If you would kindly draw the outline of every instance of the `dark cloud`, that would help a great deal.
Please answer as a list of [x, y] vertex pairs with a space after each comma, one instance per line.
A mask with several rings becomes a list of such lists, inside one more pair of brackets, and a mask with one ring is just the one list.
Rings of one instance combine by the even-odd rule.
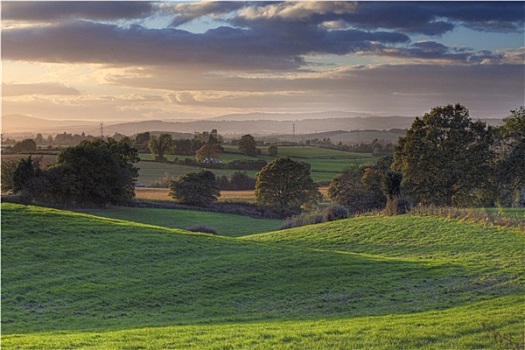
[[137, 25], [124, 28], [114, 25], [82, 21], [77, 21], [55, 26], [32, 28], [6, 29], [2, 33], [3, 59], [49, 62], [82, 62], [89, 63], [154, 65], [159, 64], [208, 64], [211, 68], [256, 69], [291, 69], [300, 67], [304, 62], [302, 56], [309, 54], [345, 54], [361, 50], [369, 50], [372, 42], [387, 44], [408, 42], [409, 38], [404, 34], [385, 32], [367, 32], [356, 30], [326, 31], [321, 28], [310, 27], [300, 31], [284, 31], [272, 32], [226, 27], [220, 27], [201, 34], [196, 34], [172, 28], [160, 29], [150, 29]]
[[440, 8], [436, 8], [436, 15], [445, 17], [453, 21], [456, 21], [469, 28], [480, 31], [493, 32], [523, 32], [524, 28], [525, 14], [525, 3], [522, 1], [509, 2], [501, 1], [489, 2], [479, 1], [473, 2], [468, 1], [464, 2], [448, 2], [439, 4]]
[[409, 34], [440, 35], [452, 30], [459, 24], [476, 30], [489, 31], [510, 31], [523, 32], [525, 6], [523, 2], [372, 2], [365, 1], [356, 3], [334, 2], [317, 3], [305, 2], [296, 2], [257, 4], [248, 5], [246, 11], [239, 11], [237, 15], [231, 19], [232, 23], [245, 26], [255, 23], [277, 23], [281, 21], [307, 23], [309, 25], [318, 25], [327, 21], [343, 21], [356, 28], [370, 30], [387, 29]]
[[105, 1], [83, 1], [79, 2], [65, 1], [2, 1], [1, 6], [3, 20], [42, 21], [48, 21], [66, 19], [113, 20], [143, 18], [153, 14], [156, 7], [154, 2], [127, 1], [117, 1], [113, 2]]
[[60, 83], [54, 83], [36, 83], [28, 84], [6, 83], [2, 83], [2, 95], [5, 97], [13, 96], [32, 95], [80, 95], [81, 93], [77, 89], [65, 85]]

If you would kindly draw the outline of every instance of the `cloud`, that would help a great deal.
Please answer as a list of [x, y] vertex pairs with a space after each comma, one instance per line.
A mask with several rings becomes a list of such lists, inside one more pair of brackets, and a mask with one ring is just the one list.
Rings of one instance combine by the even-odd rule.
[[72, 87], [59, 83], [48, 82], [50, 83], [32, 83], [28, 84], [8, 83], [2, 83], [2, 96], [7, 97], [29, 95], [81, 95], [80, 91]]
[[176, 94], [182, 91], [196, 101], [192, 102], [190, 98], [175, 100], [170, 102], [191, 106], [230, 108], [251, 108], [261, 109], [268, 105], [273, 108], [305, 110], [309, 109], [322, 110], [366, 110], [374, 113], [411, 115], [415, 109], [423, 113], [433, 106], [459, 102], [466, 105], [479, 116], [503, 116], [512, 108], [516, 108], [523, 103], [525, 90], [522, 78], [525, 73], [523, 64], [510, 64], [486, 64], [470, 65], [460, 64], [436, 65], [424, 64], [414, 65], [410, 64], [344, 67], [335, 70], [316, 72], [304, 72], [292, 75], [257, 75], [251, 78], [249, 74], [233, 74], [212, 76], [195, 73], [179, 80], [180, 72], [161, 67], [151, 67], [142, 72], [142, 77], [137, 75], [133, 78], [121, 79], [114, 77], [109, 80], [112, 84], [145, 89], [171, 91]]
[[103, 1], [98, 2], [86, 1], [24, 1], [3, 1], [1, 5], [2, 13], [2, 20], [9, 20], [32, 21], [38, 22], [43, 21], [51, 21], [69, 19], [111, 20], [143, 18], [153, 14], [155, 10], [155, 2], [126, 1], [117, 1], [113, 2]]
[[163, 13], [171, 15], [175, 17], [170, 26], [176, 27], [201, 17], [205, 16], [209, 16], [213, 18], [216, 18], [246, 6], [246, 4], [242, 2], [207, 1], [203, 1], [195, 3], [180, 3], [176, 4], [168, 3], [161, 4], [159, 7], [162, 12]]
[[15, 28], [2, 31], [3, 59], [62, 63], [67, 62], [98, 63], [120, 65], [206, 64], [209, 68], [262, 69], [295, 69], [304, 64], [303, 55], [315, 53], [341, 55], [361, 50], [368, 50], [372, 41], [387, 44], [408, 42], [409, 38], [405, 34], [386, 32], [367, 32], [353, 29], [327, 32], [319, 28], [299, 31], [295, 28], [285, 31], [261, 31], [228, 27], [219, 27], [200, 34], [195, 34], [185, 31], [171, 28], [161, 29], [150, 29], [137, 25], [124, 28], [113, 25], [81, 21], [77, 21], [56, 26], [35, 28]]
[[250, 5], [238, 11], [236, 16], [231, 19], [232, 23], [239, 25], [248, 25], [252, 23], [275, 23], [281, 21], [317, 24], [333, 21], [343, 21], [355, 28], [374, 30], [387, 29], [407, 33], [421, 34], [433, 36], [440, 35], [452, 30], [459, 24], [477, 30], [484, 31], [523, 32], [524, 16], [525, 7], [523, 2], [357, 2], [284, 2], [286, 3], [270, 4], [259, 3]]

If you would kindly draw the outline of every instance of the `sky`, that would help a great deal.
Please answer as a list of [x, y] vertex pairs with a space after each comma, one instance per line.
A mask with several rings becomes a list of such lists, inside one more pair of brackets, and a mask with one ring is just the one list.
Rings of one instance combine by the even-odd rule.
[[232, 113], [268, 112], [273, 113], [296, 113], [330, 111], [362, 112], [380, 116], [421, 116], [435, 106], [460, 103], [468, 108], [473, 118], [504, 118], [513, 110], [524, 104], [525, 54], [524, 32], [525, 2], [334, 2], [330, 1], [270, 2], [211, 2], [93, 2], [1, 1], [2, 115], [17, 114], [46, 119], [109, 122], [198, 119], [209, 118]]

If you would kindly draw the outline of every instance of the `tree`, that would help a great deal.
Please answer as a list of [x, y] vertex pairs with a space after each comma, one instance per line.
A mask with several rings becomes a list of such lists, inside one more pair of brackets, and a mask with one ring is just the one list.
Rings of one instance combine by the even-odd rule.
[[278, 147], [274, 145], [272, 145], [268, 147], [267, 151], [268, 155], [269, 155], [274, 157], [278, 155]]
[[127, 143], [118, 143], [111, 139], [107, 141], [99, 140], [81, 142], [78, 146], [66, 148], [57, 156], [57, 163], [45, 170], [40, 170], [37, 165], [29, 158], [20, 162], [13, 178], [15, 192], [28, 193], [33, 198], [39, 201], [51, 204], [82, 206], [89, 205], [104, 206], [108, 204], [123, 204], [128, 202], [134, 197], [134, 184], [138, 175], [138, 169], [132, 165], [139, 160], [136, 149], [132, 148]]
[[[178, 140], [174, 140], [173, 142], [174, 148], [173, 153], [179, 155], [194, 155], [196, 151], [194, 147], [195, 143], [195, 140], [187, 139], [182, 139]], [[200, 148], [201, 144], [199, 147]]]
[[525, 109], [523, 106], [516, 110], [512, 110], [510, 116], [504, 120], [504, 124], [497, 130], [497, 134], [498, 140], [496, 144], [497, 159], [496, 172], [496, 176], [499, 189], [500, 204], [512, 206], [525, 206]]
[[378, 170], [368, 167], [360, 167], [362, 168], [348, 170], [334, 178], [330, 184], [328, 191], [328, 195], [333, 202], [347, 208], [353, 213], [382, 208], [384, 207], [386, 200], [380, 189], [380, 183], [382, 180], [382, 175]]
[[387, 171], [382, 180], [381, 188], [387, 200], [386, 207], [386, 211], [387, 215], [396, 215], [400, 213], [399, 203], [401, 194], [401, 189], [402, 175], [401, 173], [389, 170]]
[[44, 139], [42, 134], [40, 133], [38, 133], [35, 139], [35, 143], [38, 145], [40, 145], [44, 143]]
[[13, 146], [13, 151], [17, 153], [29, 152], [33, 152], [36, 151], [37, 147], [36, 143], [34, 140], [30, 139], [24, 139], [24, 140], [17, 143]]
[[83, 141], [77, 146], [67, 148], [58, 155], [55, 173], [59, 172], [63, 175], [58, 189], [62, 200], [72, 205], [91, 205], [104, 206], [110, 204], [123, 204], [132, 200], [134, 196], [134, 185], [138, 176], [138, 170], [133, 164], [139, 161], [137, 150], [131, 147], [126, 142], [116, 142], [113, 138], [106, 141], [101, 140]]
[[279, 210], [282, 216], [290, 213], [299, 212], [302, 206], [314, 205], [319, 202], [322, 198], [317, 186], [313, 181], [310, 175], [310, 165], [303, 162], [297, 162], [289, 158], [279, 158], [267, 164], [257, 175], [255, 188], [256, 200], [259, 205]]
[[220, 145], [218, 141], [213, 134], [210, 134], [206, 143], [196, 151], [196, 160], [200, 162], [215, 162], [219, 161], [220, 155], [222, 151], [222, 147]]
[[23, 192], [29, 195], [31, 195], [34, 189], [35, 178], [39, 170], [38, 166], [33, 159], [29, 156], [28, 158], [23, 158], [18, 161], [16, 167], [13, 172], [12, 179], [13, 189], [15, 193]]
[[207, 206], [215, 202], [220, 195], [220, 190], [215, 175], [210, 171], [203, 171], [190, 173], [183, 176], [178, 177], [170, 182], [170, 195], [178, 202], [191, 205], [203, 206]]
[[493, 154], [491, 147], [493, 143], [493, 131], [480, 121], [474, 122], [470, 119], [468, 110], [459, 103], [454, 106], [435, 107], [421, 118], [416, 118], [405, 137], [401, 137], [395, 148], [394, 160], [394, 168], [402, 173], [404, 187], [408, 193], [417, 202], [445, 206], [468, 206], [481, 203], [490, 192]]
[[133, 145], [137, 150], [147, 152], [148, 150], [148, 146], [151, 136], [149, 132], [144, 132], [142, 133], [138, 133], [135, 138], [134, 141]]
[[249, 156], [256, 157], [260, 152], [261, 151], [257, 148], [255, 139], [251, 136], [251, 135], [247, 134], [242, 136], [238, 144], [239, 151], [243, 154]]
[[155, 136], [151, 136], [150, 141], [149, 139], [148, 147], [153, 155], [155, 156], [155, 160], [161, 162], [166, 162], [165, 154], [169, 153], [172, 149], [173, 142], [171, 134], [161, 134], [159, 137]]
[[14, 189], [14, 184], [13, 179], [15, 171], [18, 167], [19, 161], [21, 160], [15, 159], [11, 159], [9, 160], [5, 160], [1, 161], [1, 192], [7, 192]]

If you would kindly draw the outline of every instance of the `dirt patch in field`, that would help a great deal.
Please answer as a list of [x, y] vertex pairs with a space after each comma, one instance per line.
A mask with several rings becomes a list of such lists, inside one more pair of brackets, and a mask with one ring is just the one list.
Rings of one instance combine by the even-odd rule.
[[[165, 188], [135, 188], [135, 194], [137, 199], [158, 200], [173, 200], [169, 195], [169, 189]], [[236, 201], [251, 202], [255, 202], [255, 196], [254, 191], [248, 190], [250, 191], [221, 191], [221, 196], [219, 197], [219, 201]], [[328, 187], [321, 187], [320, 190], [323, 196], [327, 197], [327, 193]]]

